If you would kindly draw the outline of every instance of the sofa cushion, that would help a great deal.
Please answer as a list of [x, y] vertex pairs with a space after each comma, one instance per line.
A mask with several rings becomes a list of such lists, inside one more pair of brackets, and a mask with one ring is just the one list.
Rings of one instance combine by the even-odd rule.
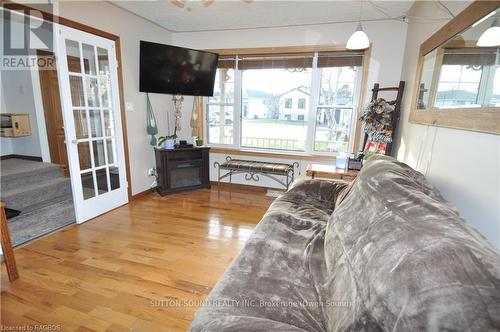
[[421, 174], [389, 157], [377, 157], [369, 160], [359, 174], [349, 193], [333, 213], [327, 227], [325, 238], [326, 275], [321, 290], [332, 305], [325, 311], [328, 330], [390, 330], [407, 331], [470, 330], [483, 331], [500, 329], [500, 255], [479, 233], [460, 218], [457, 211], [444, 200], [437, 190], [427, 183]]
[[287, 193], [278, 198], [271, 206], [252, 234], [239, 255], [214, 287], [206, 300], [206, 304], [197, 311], [191, 326], [192, 331], [326, 331], [326, 326], [323, 309], [319, 304], [320, 300], [317, 289], [319, 283], [317, 272], [324, 267], [324, 237], [326, 224], [331, 214], [336, 195], [345, 184], [316, 180], [298, 181]]

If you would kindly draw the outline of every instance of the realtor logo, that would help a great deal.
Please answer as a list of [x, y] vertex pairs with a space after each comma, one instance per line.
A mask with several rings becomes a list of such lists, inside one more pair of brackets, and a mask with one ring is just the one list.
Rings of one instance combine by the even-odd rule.
[[37, 50], [53, 51], [54, 47], [53, 34], [53, 26], [52, 22], [45, 19], [42, 12], [49, 13], [53, 13], [54, 8], [54, 4], [42, 4], [38, 3], [34, 4], [24, 3], [22, 6], [10, 3], [3, 6], [1, 14], [3, 16], [2, 23], [2, 33], [3, 37], [2, 48], [2, 60], [1, 65], [2, 69], [39, 69], [46, 66], [48, 58], [38, 57]]

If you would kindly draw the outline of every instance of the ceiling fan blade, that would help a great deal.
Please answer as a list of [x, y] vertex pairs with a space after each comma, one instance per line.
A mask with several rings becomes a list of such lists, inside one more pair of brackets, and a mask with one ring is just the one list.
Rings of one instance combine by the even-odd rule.
[[211, 6], [209, 5], [213, 4], [214, 0], [203, 0], [203, 6], [206, 7]]
[[255, 0], [242, 0], [243, 2], [249, 4], [253, 2]]
[[180, 8], [184, 8], [186, 3], [186, 0], [170, 0], [171, 3], [176, 6]]

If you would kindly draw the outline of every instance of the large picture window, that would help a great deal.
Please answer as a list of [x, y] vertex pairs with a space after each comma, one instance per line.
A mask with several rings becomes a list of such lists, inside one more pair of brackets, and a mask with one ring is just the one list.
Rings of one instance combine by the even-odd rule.
[[307, 120], [308, 110], [298, 108], [298, 99], [303, 98], [309, 99], [310, 91], [310, 69], [303, 68], [299, 71], [291, 71], [284, 68], [280, 69], [250, 69], [242, 72], [242, 103], [247, 112], [242, 114], [241, 147], [301, 151], [305, 151], [305, 144], [307, 137]]
[[363, 52], [315, 52], [317, 53], [255, 56], [241, 56], [221, 57], [215, 83], [214, 96], [207, 99], [206, 115], [207, 131], [208, 144], [231, 146], [235, 148], [276, 150], [315, 153], [334, 152], [349, 152], [352, 146], [353, 128], [358, 101]]

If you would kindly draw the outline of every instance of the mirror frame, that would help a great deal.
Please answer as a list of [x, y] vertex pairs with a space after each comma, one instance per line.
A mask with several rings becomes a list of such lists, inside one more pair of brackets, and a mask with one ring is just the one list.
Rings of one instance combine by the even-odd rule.
[[453, 37], [496, 9], [500, 8], [500, 1], [485, 1], [477, 0], [470, 5], [420, 45], [415, 80], [411, 102], [411, 109], [409, 121], [411, 123], [436, 126], [495, 134], [500, 134], [500, 107], [452, 108], [439, 108], [417, 109], [418, 95], [422, 73], [424, 60], [424, 56], [440, 46]]

